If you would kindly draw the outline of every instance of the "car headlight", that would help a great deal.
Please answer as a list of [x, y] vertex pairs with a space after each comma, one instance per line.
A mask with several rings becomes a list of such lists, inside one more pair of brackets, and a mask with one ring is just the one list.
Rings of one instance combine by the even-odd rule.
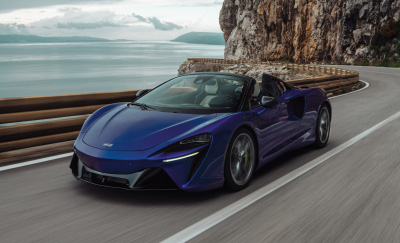
[[189, 158], [194, 157], [203, 157], [205, 151], [207, 151], [212, 140], [212, 134], [201, 134], [191, 137], [190, 137], [175, 143], [163, 149], [158, 151], [150, 156], [148, 157], [153, 160], [161, 160], [164, 162], [171, 162]]
[[183, 159], [189, 158], [195, 156], [199, 154], [199, 152], [194, 152], [196, 153], [192, 153], [190, 154], [177, 157], [163, 160], [163, 162], [171, 162]]
[[179, 142], [179, 144], [184, 145], [188, 144], [203, 143], [210, 143], [212, 138], [212, 135], [210, 134], [200, 134], [186, 139]]

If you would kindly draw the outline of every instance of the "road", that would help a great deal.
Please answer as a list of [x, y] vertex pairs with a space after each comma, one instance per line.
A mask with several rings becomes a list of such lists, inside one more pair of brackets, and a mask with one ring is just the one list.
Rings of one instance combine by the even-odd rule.
[[[159, 242], [173, 235], [292, 172], [400, 111], [400, 69], [392, 69], [372, 67], [343, 67], [360, 71], [360, 78], [370, 83], [370, 87], [362, 91], [333, 99], [333, 116], [330, 143], [325, 149], [317, 150], [309, 148], [297, 151], [279, 159], [257, 173], [250, 187], [241, 192], [233, 193], [222, 190], [193, 194], [176, 191], [131, 192], [97, 187], [76, 181], [72, 176], [68, 168], [70, 157], [53, 161], [0, 172], [0, 242]], [[322, 164], [193, 238], [189, 242], [377, 242], [400, 242], [400, 119], [395, 119], [329, 159]]]

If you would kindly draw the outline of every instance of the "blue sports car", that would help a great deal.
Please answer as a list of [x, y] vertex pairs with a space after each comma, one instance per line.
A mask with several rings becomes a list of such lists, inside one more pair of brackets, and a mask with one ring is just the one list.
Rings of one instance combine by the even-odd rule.
[[152, 90], [138, 91], [135, 102], [112, 104], [99, 109], [86, 120], [74, 145], [74, 155], [70, 165], [73, 174], [77, 179], [97, 185], [133, 190], [154, 189], [180, 189], [186, 191], [203, 191], [225, 186], [233, 190], [241, 190], [248, 185], [255, 171], [286, 152], [312, 144], [319, 148], [325, 147], [329, 139], [331, 114], [331, 105], [324, 91], [317, 88], [298, 88], [264, 73], [261, 84], [249, 77], [226, 73], [192, 73], [175, 78], [164, 83]]

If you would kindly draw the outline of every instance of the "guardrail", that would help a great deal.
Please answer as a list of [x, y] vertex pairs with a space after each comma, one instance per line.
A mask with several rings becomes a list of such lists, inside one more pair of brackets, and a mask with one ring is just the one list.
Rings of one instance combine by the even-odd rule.
[[[125, 91], [81, 94], [61, 95], [34, 97], [8, 98], [0, 99], [0, 163], [12, 162], [24, 159], [28, 159], [43, 155], [71, 151], [73, 142], [77, 136], [83, 123], [89, 114], [101, 107], [111, 103], [132, 101], [137, 93], [137, 89], [130, 91]], [[291, 80], [287, 81], [294, 85], [304, 85], [323, 88], [331, 95], [336, 92], [354, 88], [359, 82], [359, 75], [357, 72], [336, 68], [311, 65], [284, 64], [278, 63], [258, 63], [261, 64], [266, 64], [278, 67], [283, 66], [297, 71], [321, 74], [326, 75], [322, 77]], [[192, 59], [187, 61], [195, 62], [225, 64], [245, 64], [249, 62], [240, 61], [217, 59]]]
[[[137, 90], [132, 91], [124, 91], [66, 95], [61, 95], [34, 97], [8, 98], [0, 99], [0, 163], [9, 162], [14, 160], [18, 157], [34, 157], [29, 155], [33, 153], [50, 153], [72, 150], [72, 142], [77, 136], [87, 116], [99, 108], [111, 103], [133, 101], [136, 94]], [[47, 147], [39, 147], [37, 146], [48, 145]], [[37, 150], [27, 149], [33, 147]], [[53, 118], [64, 118], [55, 120]]]
[[282, 63], [266, 62], [255, 62], [239, 60], [211, 59], [203, 58], [189, 58], [187, 62], [209, 64], [214, 64], [212, 68], [215, 70], [216, 64], [220, 64], [220, 70], [228, 65], [243, 65], [248, 64], [267, 65], [275, 67], [280, 67], [284, 66], [289, 69], [303, 73], [317, 75], [322, 75], [322, 77], [307, 78], [292, 80], [287, 80], [285, 81], [296, 86], [305, 86], [322, 88], [326, 90], [329, 96], [331, 96], [350, 91], [360, 88], [363, 84], [359, 82], [359, 73], [355, 71], [331, 67], [303, 64]]

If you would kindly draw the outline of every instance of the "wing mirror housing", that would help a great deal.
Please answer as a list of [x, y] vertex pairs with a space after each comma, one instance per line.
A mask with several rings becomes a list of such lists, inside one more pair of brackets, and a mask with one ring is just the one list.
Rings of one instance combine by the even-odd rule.
[[263, 107], [270, 108], [275, 106], [279, 104], [279, 102], [277, 98], [276, 97], [264, 96], [262, 98], [261, 104], [262, 102]]
[[138, 98], [148, 93], [150, 91], [147, 89], [143, 90], [139, 90], [136, 94], [136, 98]]

